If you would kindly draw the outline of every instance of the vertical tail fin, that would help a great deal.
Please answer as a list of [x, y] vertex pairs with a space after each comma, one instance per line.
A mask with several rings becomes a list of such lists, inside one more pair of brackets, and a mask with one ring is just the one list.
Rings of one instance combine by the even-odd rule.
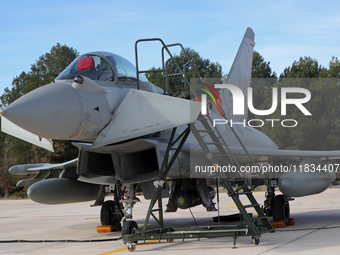
[[[250, 85], [251, 79], [252, 66], [253, 52], [255, 34], [251, 28], [247, 28], [244, 36], [232, 65], [229, 74], [228, 72], [226, 83], [234, 85], [241, 89], [245, 98], [247, 94], [247, 90]], [[233, 97], [228, 89], [221, 89], [220, 95], [222, 102], [223, 108], [228, 118], [234, 121], [242, 121], [243, 119], [247, 119], [248, 110], [246, 98], [244, 101], [245, 104], [244, 109], [244, 115], [233, 115]]]

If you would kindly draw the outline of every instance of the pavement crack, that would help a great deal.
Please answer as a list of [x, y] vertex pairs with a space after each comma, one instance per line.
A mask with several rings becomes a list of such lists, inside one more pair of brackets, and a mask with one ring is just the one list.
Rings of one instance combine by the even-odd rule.
[[[318, 231], [321, 230], [327, 229], [328, 227], [337, 223], [340, 222], [338, 219], [337, 221], [328, 224], [320, 228], [317, 228], [299, 237], [282, 244], [279, 245], [265, 251], [259, 253], [256, 255], [259, 255], [267, 253], [282, 247], [286, 245], [297, 241]], [[305, 231], [301, 229], [302, 230], [295, 230], [298, 231]]]

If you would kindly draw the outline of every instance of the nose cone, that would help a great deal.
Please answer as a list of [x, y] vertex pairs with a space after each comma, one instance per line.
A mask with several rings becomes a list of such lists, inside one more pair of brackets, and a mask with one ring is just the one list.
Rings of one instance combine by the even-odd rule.
[[63, 139], [73, 137], [78, 130], [80, 126], [82, 115], [82, 102], [77, 92], [69, 85], [62, 82], [57, 82], [52, 84], [46, 85], [36, 89], [25, 95], [20, 98], [3, 110], [2, 115], [15, 124], [24, 129], [41, 137], [53, 139]]

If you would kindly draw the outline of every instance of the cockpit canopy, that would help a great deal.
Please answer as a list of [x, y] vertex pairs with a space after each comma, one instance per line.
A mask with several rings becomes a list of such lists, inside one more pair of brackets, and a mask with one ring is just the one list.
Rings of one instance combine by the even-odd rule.
[[[68, 79], [73, 79], [75, 76], [82, 75], [96, 81], [115, 81], [118, 77], [118, 82], [123, 82], [129, 80], [136, 81], [137, 79], [135, 66], [130, 62], [124, 58], [116, 54], [111, 53], [107, 52], [92, 52], [81, 55], [72, 62], [55, 80]], [[138, 78], [142, 81], [146, 81], [146, 78], [142, 75]]]

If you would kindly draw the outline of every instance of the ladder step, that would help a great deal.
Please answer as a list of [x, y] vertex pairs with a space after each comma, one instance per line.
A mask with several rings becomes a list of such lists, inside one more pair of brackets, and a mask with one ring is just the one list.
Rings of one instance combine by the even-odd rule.
[[216, 131], [212, 130], [197, 130], [197, 132], [206, 133], [213, 133]]
[[246, 208], [257, 207], [261, 205], [259, 204], [248, 204], [250, 205], [245, 205], [244, 208]]
[[182, 75], [181, 73], [174, 73], [172, 74], [168, 74], [167, 77], [179, 76], [183, 76]]
[[229, 155], [227, 154], [223, 154], [221, 155], [214, 155], [214, 157], [221, 157], [226, 158], [224, 157], [229, 157]]
[[178, 148], [172, 148], [169, 150], [176, 151], [181, 150]]
[[236, 182], [240, 182], [245, 183], [245, 180], [242, 178], [238, 178], [236, 179], [232, 179], [229, 181]]
[[209, 143], [204, 143], [207, 145], [223, 145], [223, 143], [219, 142], [213, 142]]
[[248, 192], [242, 192], [236, 193], [239, 195], [245, 195], [252, 194], [252, 192], [250, 191]]
[[261, 181], [260, 181], [255, 185], [252, 187], [255, 188], [262, 185], [266, 185], [265, 181], [263, 180]]
[[251, 218], [251, 220], [255, 222], [256, 221], [267, 219], [267, 217], [265, 216], [260, 216], [262, 217]]
[[272, 233], [276, 231], [272, 228], [270, 229], [266, 229], [260, 230], [261, 234], [264, 233]]
[[[253, 189], [249, 188], [249, 185], [248, 184], [244, 184], [240, 186], [235, 189], [235, 192], [237, 192], [241, 190], [244, 190], [246, 188], [251, 191]], [[247, 192], [249, 191], [244, 191]]]

